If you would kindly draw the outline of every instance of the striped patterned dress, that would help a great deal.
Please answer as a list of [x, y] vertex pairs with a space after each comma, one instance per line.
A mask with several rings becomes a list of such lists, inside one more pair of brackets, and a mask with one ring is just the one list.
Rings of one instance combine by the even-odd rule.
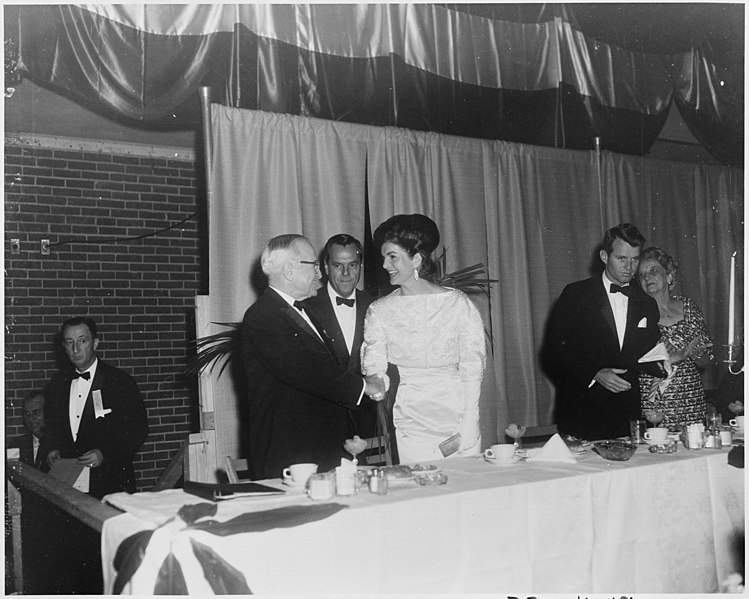
[[[712, 350], [708, 349], [701, 352], [693, 352], [692, 356], [674, 366], [674, 372], [666, 379], [657, 378], [646, 374], [640, 374], [641, 410], [660, 410], [665, 416], [664, 424], [668, 426], [687, 423], [702, 422], [705, 417], [706, 408], [704, 391], [699, 371], [693, 359], [708, 354], [712, 359]], [[683, 319], [671, 325], [659, 325], [662, 340], [670, 353], [684, 349], [694, 337], [699, 337], [698, 346], [712, 342], [702, 314], [696, 303], [689, 298], [676, 295], [675, 299], [683, 301]]]

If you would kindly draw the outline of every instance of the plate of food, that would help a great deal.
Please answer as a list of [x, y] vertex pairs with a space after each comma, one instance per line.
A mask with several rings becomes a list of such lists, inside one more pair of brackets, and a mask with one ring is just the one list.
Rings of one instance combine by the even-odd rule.
[[566, 435], [562, 438], [572, 454], [580, 454], [585, 453], [590, 446], [591, 446], [591, 442], [571, 435]]
[[389, 482], [394, 483], [414, 480], [414, 475], [410, 466], [404, 465], [394, 465], [381, 468]]
[[427, 474], [434, 474], [442, 471], [442, 468], [432, 464], [414, 464], [409, 466], [411, 470], [414, 475]]

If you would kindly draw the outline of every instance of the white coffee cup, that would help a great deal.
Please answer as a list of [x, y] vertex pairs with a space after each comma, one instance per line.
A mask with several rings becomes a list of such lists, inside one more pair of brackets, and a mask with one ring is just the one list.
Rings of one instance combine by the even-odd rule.
[[483, 455], [488, 459], [490, 459], [498, 463], [508, 463], [512, 462], [515, 456], [515, 448], [514, 444], [496, 444], [485, 450]]
[[732, 436], [732, 431], [729, 429], [720, 430], [720, 434], [721, 444], [724, 446], [731, 446], [733, 441]]
[[288, 467], [283, 470], [283, 477], [286, 479], [291, 479], [294, 483], [305, 484], [311, 475], [312, 474], [317, 472], [318, 465], [313, 463], [298, 463], [300, 464], [295, 464]]
[[742, 415], [730, 420], [729, 423], [731, 426], [736, 427], [738, 431], [743, 432], [745, 425], [745, 416]]
[[657, 444], [661, 444], [665, 443], [668, 437], [668, 429], [660, 427], [655, 427], [651, 428], [647, 428], [645, 432], [644, 437], [647, 441], [651, 441]]

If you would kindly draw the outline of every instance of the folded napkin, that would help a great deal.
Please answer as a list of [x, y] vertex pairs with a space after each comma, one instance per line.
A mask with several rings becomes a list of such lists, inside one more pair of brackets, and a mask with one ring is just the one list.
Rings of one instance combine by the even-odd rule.
[[559, 434], [557, 433], [552, 436], [542, 448], [534, 450], [529, 450], [529, 456], [526, 461], [546, 461], [553, 462], [576, 463], [575, 458]]

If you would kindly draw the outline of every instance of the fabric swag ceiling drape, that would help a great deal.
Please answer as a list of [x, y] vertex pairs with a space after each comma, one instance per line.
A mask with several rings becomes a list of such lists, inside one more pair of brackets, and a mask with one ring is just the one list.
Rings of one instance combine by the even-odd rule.
[[[573, 149], [591, 149], [597, 136], [603, 149], [630, 154], [646, 154], [664, 124], [672, 99], [696, 138], [724, 165], [743, 165], [743, 9], [740, 5], [714, 5], [711, 13], [736, 26], [723, 29], [722, 46], [697, 31], [680, 44], [658, 44], [658, 30], [680, 29], [679, 16], [695, 10], [687, 4], [635, 9], [620, 5], [533, 4], [521, 5], [352, 4], [290, 5], [255, 4], [153, 5], [45, 5], [19, 7], [20, 67], [38, 84], [55, 89], [88, 106], [137, 120], [154, 121], [167, 128], [199, 122], [198, 86], [212, 86], [219, 104], [371, 125], [388, 126]], [[631, 10], [651, 11], [664, 22], [646, 31], [635, 45], [621, 33]], [[742, 50], [727, 52], [732, 39]], [[706, 16], [701, 31], [710, 29]], [[703, 13], [692, 13], [693, 22]]]

